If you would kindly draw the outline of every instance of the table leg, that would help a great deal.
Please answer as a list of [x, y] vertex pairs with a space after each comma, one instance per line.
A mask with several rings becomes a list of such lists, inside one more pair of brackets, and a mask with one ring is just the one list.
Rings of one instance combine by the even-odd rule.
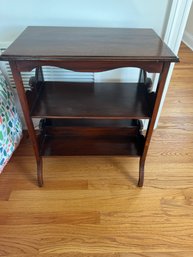
[[20, 72], [17, 67], [17, 62], [12, 61], [11, 60], [10, 65], [15, 83], [22, 108], [25, 119], [26, 124], [28, 129], [29, 136], [32, 142], [33, 147], [37, 164], [37, 171], [38, 185], [41, 187], [43, 184], [42, 162], [42, 158], [40, 154], [38, 143], [35, 131], [32, 120], [30, 114], [29, 106], [27, 100], [23, 83], [22, 78]]
[[154, 105], [154, 107], [151, 119], [150, 118], [149, 122], [145, 138], [144, 148], [140, 159], [139, 170], [139, 175], [138, 186], [141, 187], [143, 186], [144, 178], [144, 168], [147, 154], [151, 138], [155, 124], [156, 119], [160, 104], [164, 88], [168, 72], [170, 65], [170, 63], [164, 63], [162, 71], [160, 74], [160, 76], [158, 84], [156, 91], [156, 99]]
[[138, 186], [141, 187], [143, 186], [144, 180], [144, 173], [145, 159], [144, 161], [141, 157], [140, 159], [139, 166], [139, 175]]

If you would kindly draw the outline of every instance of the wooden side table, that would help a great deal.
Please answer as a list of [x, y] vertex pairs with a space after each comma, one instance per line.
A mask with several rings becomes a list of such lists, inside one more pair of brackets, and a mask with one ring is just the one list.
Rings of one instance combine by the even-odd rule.
[[[4, 61], [9, 61], [15, 82], [28, 129], [33, 146], [37, 163], [38, 185], [43, 186], [42, 163], [42, 157], [50, 155], [116, 155], [135, 156], [140, 158], [139, 167], [139, 177], [138, 186], [143, 186], [144, 176], [144, 167], [147, 153], [163, 91], [169, 67], [171, 62], [178, 62], [178, 59], [152, 29], [88, 28], [46, 27], [27, 27], [24, 31], [9, 47], [0, 58]], [[100, 72], [125, 67], [136, 67], [141, 69], [139, 81], [135, 83], [92, 83], [52, 82], [44, 81], [42, 66], [55, 66], [79, 72]], [[35, 77], [30, 80], [31, 91], [25, 92], [20, 72], [30, 71], [35, 68]], [[156, 92], [152, 92], [152, 81], [146, 77], [146, 72], [159, 73], [160, 75]], [[32, 121], [34, 117], [42, 118], [40, 125], [40, 136], [36, 136]], [[141, 119], [148, 119], [149, 123], [146, 135], [142, 135]]]

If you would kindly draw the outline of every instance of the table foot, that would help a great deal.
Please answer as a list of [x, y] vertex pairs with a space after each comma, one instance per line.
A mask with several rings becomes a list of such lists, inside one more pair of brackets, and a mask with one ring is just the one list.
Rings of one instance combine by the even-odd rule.
[[38, 186], [41, 187], [43, 186], [43, 172], [42, 168], [43, 170], [43, 165], [42, 158], [38, 161], [37, 162], [37, 174]]
[[140, 160], [139, 169], [139, 174], [138, 187], [143, 187], [144, 181], [144, 170], [145, 162]]

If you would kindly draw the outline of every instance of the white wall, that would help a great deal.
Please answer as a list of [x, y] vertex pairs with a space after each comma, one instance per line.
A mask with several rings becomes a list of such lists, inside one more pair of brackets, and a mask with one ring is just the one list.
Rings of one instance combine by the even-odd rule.
[[188, 45], [186, 46], [189, 46], [193, 51], [193, 3], [189, 14], [189, 15], [187, 23], [184, 34], [183, 39], [184, 43]]
[[[170, 7], [172, 1], [164, 0], [160, 1], [150, 0], [99, 0], [95, 1], [91, 0], [24, 0], [0, 0], [1, 15], [0, 28], [0, 47], [8, 46], [24, 29], [26, 26], [33, 25], [44, 25], [67, 26], [79, 26], [102, 27], [130, 27], [153, 28], [161, 37], [164, 35], [169, 13]], [[135, 80], [139, 73], [137, 69], [118, 69], [120, 70], [105, 72], [106, 73], [95, 74], [95, 81], [110, 81], [114, 80], [125, 81], [131, 81]]]
[[165, 25], [165, 19], [167, 15], [168, 5], [170, 5], [171, 1], [165, 0], [160, 1], [150, 0], [98, 0], [96, 1], [90, 0], [16, 0], [18, 1], [11, 0], [0, 0], [1, 17], [0, 20], [0, 42], [12, 42], [24, 28], [29, 25], [46, 25], [69, 26], [86, 26], [109, 27], [149, 27], [154, 28], [159, 35], [162, 35]]

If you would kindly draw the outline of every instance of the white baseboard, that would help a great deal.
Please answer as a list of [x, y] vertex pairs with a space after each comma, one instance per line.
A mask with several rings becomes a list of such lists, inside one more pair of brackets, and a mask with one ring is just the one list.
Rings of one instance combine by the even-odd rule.
[[183, 41], [193, 52], [193, 34], [192, 36], [189, 32], [185, 31], [183, 37]]

